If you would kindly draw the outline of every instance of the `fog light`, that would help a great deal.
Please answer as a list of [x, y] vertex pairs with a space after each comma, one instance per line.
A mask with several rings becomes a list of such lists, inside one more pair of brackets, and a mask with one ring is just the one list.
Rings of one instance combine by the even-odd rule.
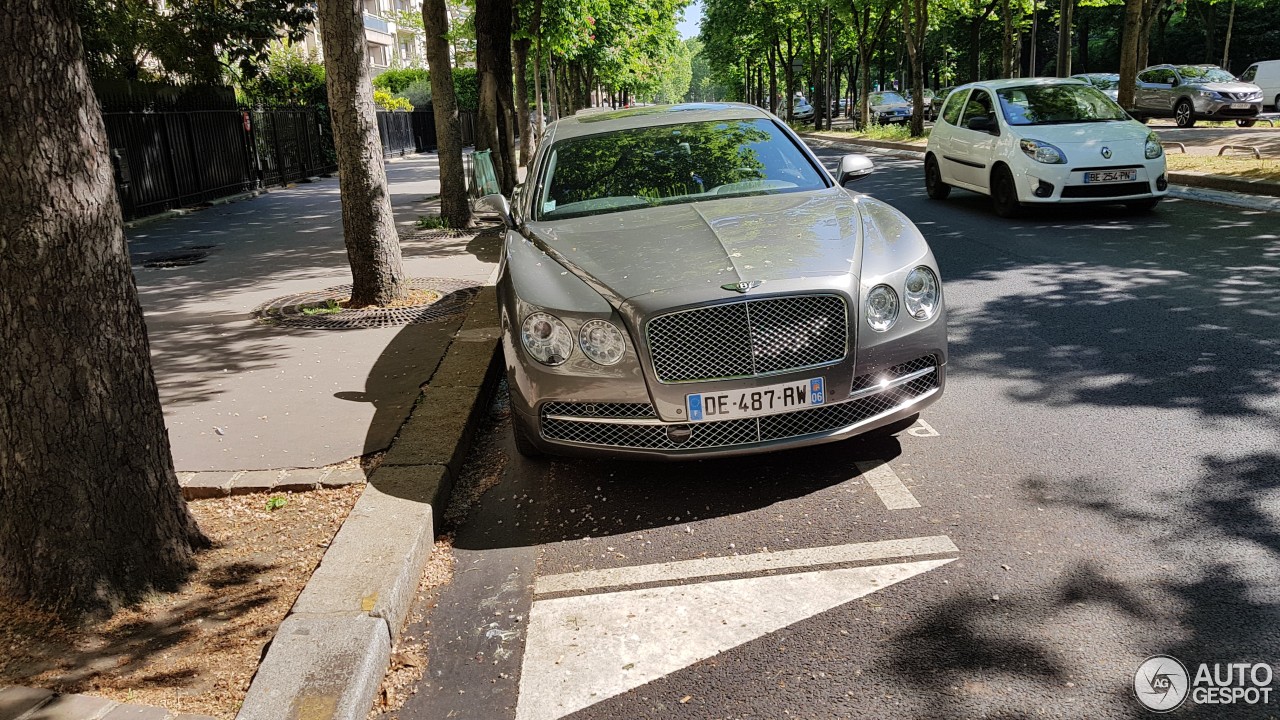
[[1052, 196], [1054, 189], [1054, 185], [1043, 180], [1039, 180], [1037, 187], [1033, 190], [1033, 196], [1041, 198], [1046, 198]]
[[1161, 175], [1156, 182], [1156, 187], [1158, 191], [1165, 191], [1168, 186], [1168, 181], [1166, 175]]
[[682, 444], [690, 440], [693, 431], [689, 425], [673, 425], [667, 427], [666, 434], [669, 441], [676, 444]]

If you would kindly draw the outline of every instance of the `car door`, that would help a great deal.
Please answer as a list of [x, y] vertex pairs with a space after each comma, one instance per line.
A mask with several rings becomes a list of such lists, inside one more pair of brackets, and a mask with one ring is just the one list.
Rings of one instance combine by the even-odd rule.
[[969, 91], [964, 88], [949, 93], [940, 106], [934, 126], [930, 134], [929, 144], [935, 155], [943, 180], [949, 184], [958, 181], [956, 157], [953, 147], [954, 137], [958, 131], [959, 120]]
[[1140, 73], [1137, 77], [1135, 91], [1135, 109], [1150, 115], [1160, 115], [1169, 114], [1171, 106], [1164, 100], [1164, 96], [1173, 86], [1163, 82], [1165, 72], [1171, 77], [1171, 71], [1156, 69], [1151, 69]]
[[[994, 103], [989, 91], [976, 87], [968, 97], [952, 142], [953, 162], [956, 168], [956, 179], [963, 183], [984, 190], [988, 189], [991, 164], [999, 131]], [[970, 127], [975, 119], [990, 123], [995, 132], [974, 129]]]

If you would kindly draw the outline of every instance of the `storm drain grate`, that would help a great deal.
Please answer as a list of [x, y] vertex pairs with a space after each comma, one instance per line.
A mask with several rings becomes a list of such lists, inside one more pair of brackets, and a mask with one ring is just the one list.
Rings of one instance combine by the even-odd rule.
[[407, 281], [409, 290], [428, 291], [434, 299], [400, 307], [382, 308], [338, 309], [332, 312], [324, 312], [322, 308], [333, 307], [350, 296], [352, 286], [348, 284], [315, 291], [294, 294], [271, 300], [255, 309], [251, 314], [263, 322], [282, 327], [318, 329], [360, 329], [393, 327], [442, 321], [462, 315], [481, 287], [474, 281], [446, 278], [414, 278]]

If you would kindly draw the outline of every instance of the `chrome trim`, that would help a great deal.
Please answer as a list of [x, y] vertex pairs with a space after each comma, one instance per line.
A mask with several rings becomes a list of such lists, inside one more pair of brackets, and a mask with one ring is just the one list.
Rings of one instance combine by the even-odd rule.
[[[936, 365], [933, 365], [893, 379], [887, 382], [884, 382], [855, 391], [849, 394], [845, 401], [852, 401], [867, 396], [876, 394], [910, 382], [914, 380], [927, 375], [936, 371], [937, 369]], [[840, 403], [829, 403], [833, 405]]]
[[542, 415], [543, 420], [552, 420], [598, 424], [639, 425], [652, 425], [656, 426], [696, 424], [684, 422], [666, 422], [653, 418], [618, 418], [583, 416], [549, 415]]

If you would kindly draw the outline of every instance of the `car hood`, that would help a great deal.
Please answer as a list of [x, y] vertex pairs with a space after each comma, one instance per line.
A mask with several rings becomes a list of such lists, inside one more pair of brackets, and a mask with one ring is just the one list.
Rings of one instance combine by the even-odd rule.
[[1225, 82], [1223, 83], [1208, 83], [1198, 84], [1195, 86], [1206, 91], [1232, 93], [1254, 93], [1261, 92], [1261, 88], [1254, 84], [1242, 82]]
[[871, 107], [874, 111], [881, 112], [900, 108], [905, 109], [910, 109], [911, 105], [908, 103], [885, 103], [887, 104], [873, 105]]
[[724, 297], [723, 284], [747, 281], [772, 281], [858, 272], [861, 217], [858, 200], [840, 187], [826, 190], [728, 198], [584, 217], [550, 223], [529, 223], [529, 229], [570, 270], [589, 283], [616, 306], [631, 298], [678, 287], [688, 289], [705, 287], [709, 296]]
[[1086, 144], [1107, 142], [1144, 141], [1152, 131], [1145, 124], [1132, 120], [1125, 121], [1084, 123], [1057, 125], [1040, 125], [1012, 126], [1017, 137], [1039, 140], [1057, 145], [1072, 144]]

